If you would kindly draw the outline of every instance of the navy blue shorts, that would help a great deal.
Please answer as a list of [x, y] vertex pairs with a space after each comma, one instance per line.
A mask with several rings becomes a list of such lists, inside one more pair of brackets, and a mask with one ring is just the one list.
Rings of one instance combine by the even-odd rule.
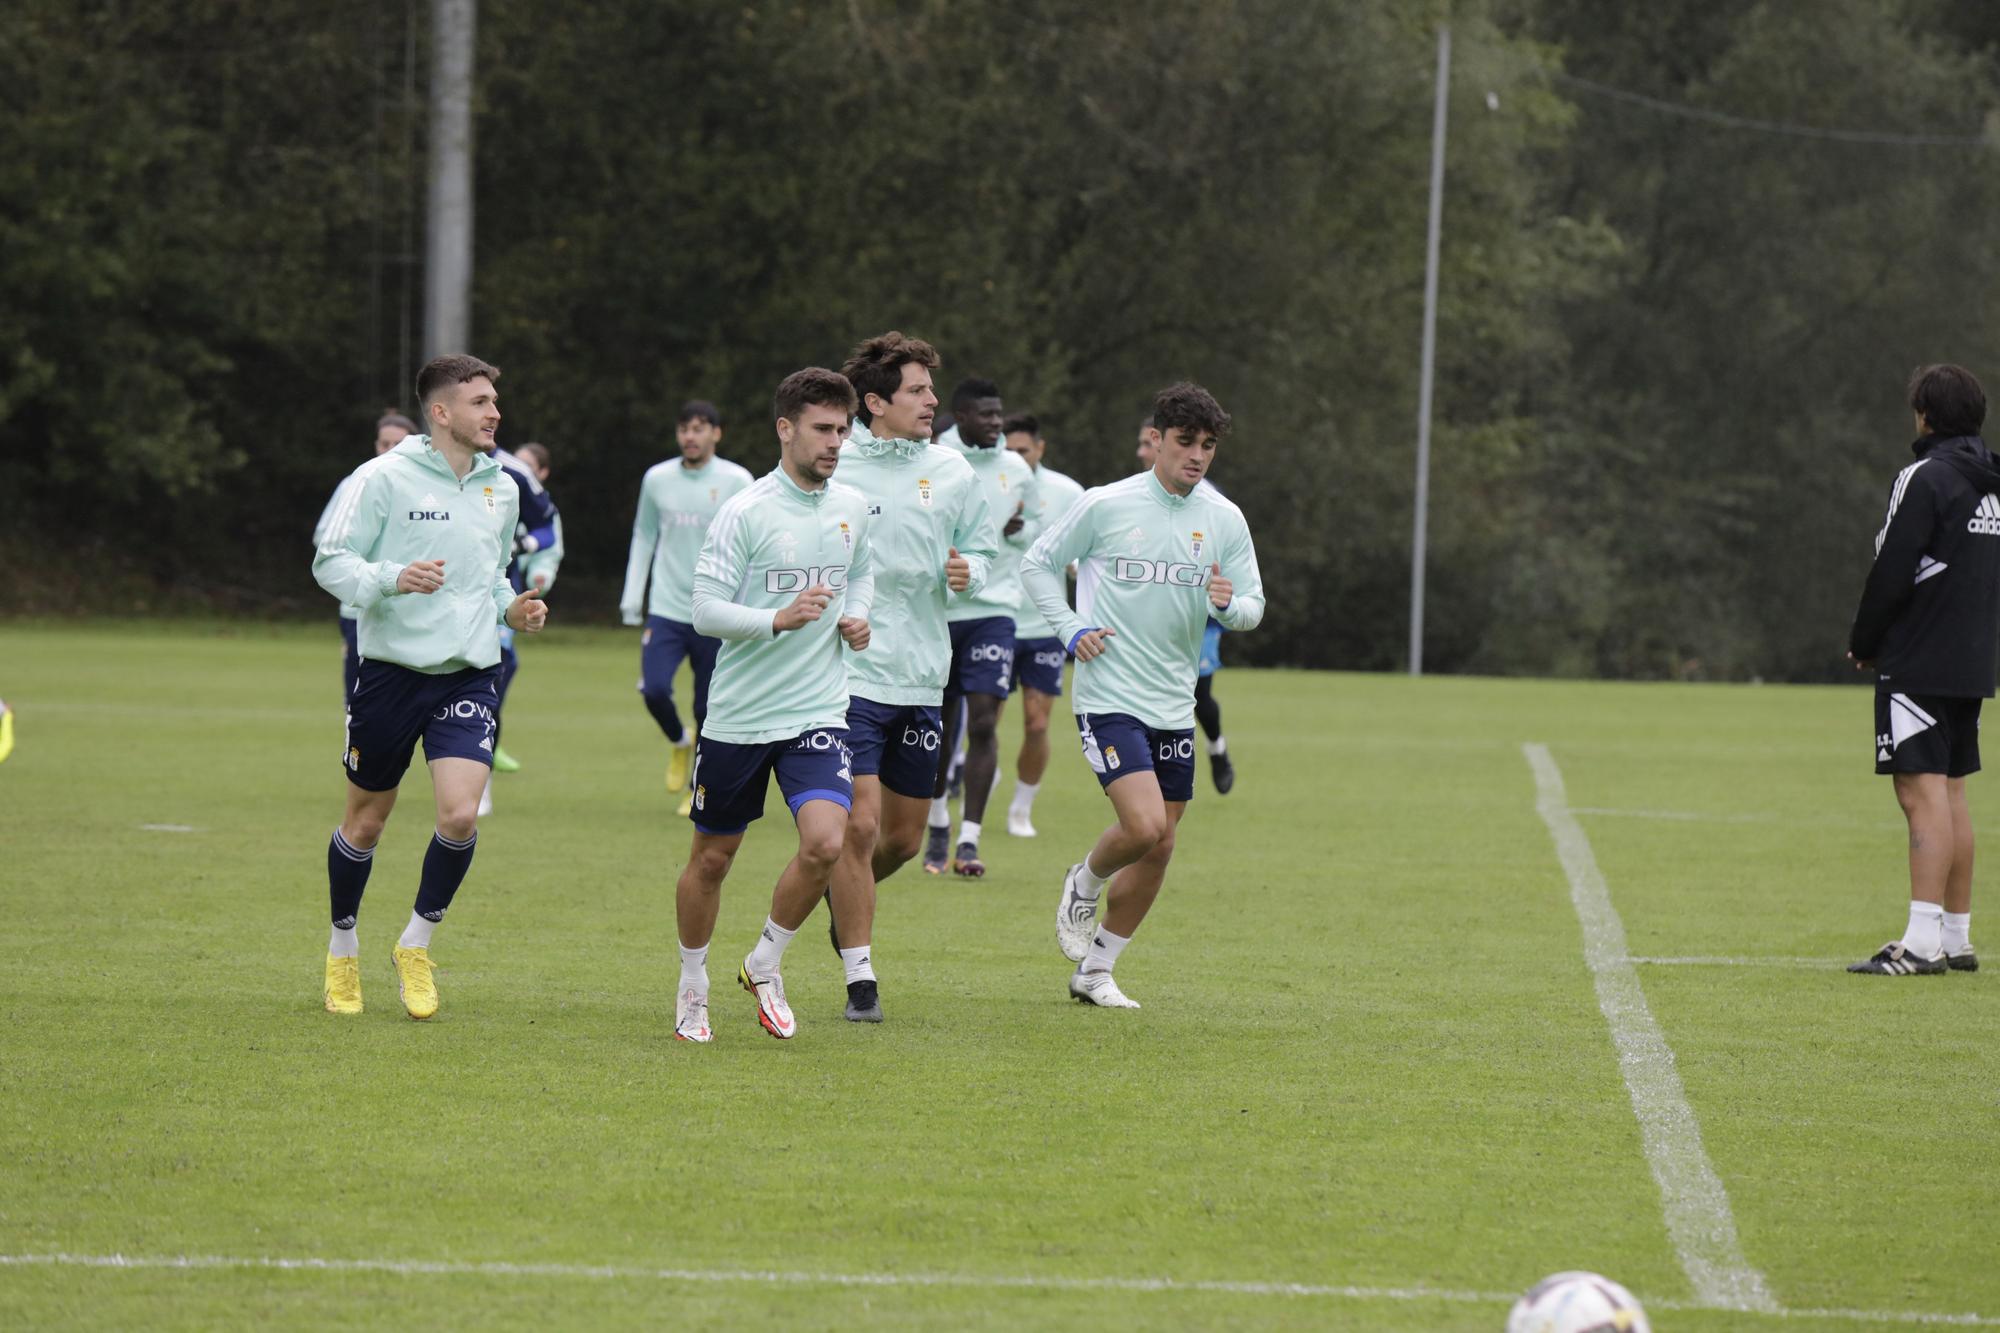
[[736, 744], [698, 737], [691, 783], [695, 794], [690, 815], [695, 827], [703, 833], [726, 836], [743, 832], [750, 822], [762, 817], [770, 777], [774, 771], [788, 806], [794, 815], [809, 800], [824, 799], [852, 809], [852, 759], [844, 729], [820, 728], [788, 740], [754, 744]]
[[1190, 801], [1194, 791], [1195, 753], [1193, 730], [1163, 730], [1152, 728], [1135, 717], [1120, 713], [1077, 714], [1077, 722], [1085, 756], [1102, 787], [1136, 771], [1155, 772], [1165, 801]]
[[1062, 695], [1063, 669], [1068, 655], [1061, 639], [1050, 637], [1028, 640], [1017, 640], [1015, 647], [1016, 659], [1016, 687], [1031, 689], [1047, 695], [1058, 696]]
[[646, 618], [642, 638], [640, 693], [670, 704], [674, 677], [682, 661], [689, 661], [693, 676], [693, 712], [698, 726], [706, 716], [709, 688], [721, 640], [697, 634], [692, 625], [649, 614]]
[[1009, 616], [949, 622], [952, 657], [946, 688], [948, 692], [987, 695], [1005, 699], [1011, 691], [1015, 646], [1013, 621]]
[[1879, 775], [1940, 773], [1955, 779], [1980, 771], [1979, 734], [1982, 699], [1896, 693], [1875, 694], [1875, 772]]
[[1206, 624], [1198, 662], [1198, 676], [1204, 677], [1214, 675], [1221, 667], [1220, 652], [1223, 628], [1219, 623], [1211, 619]]
[[358, 680], [361, 661], [358, 648], [358, 621], [343, 616], [338, 618], [343, 644], [343, 696], [351, 696]]
[[447, 758], [470, 759], [491, 766], [495, 731], [498, 667], [466, 668], [451, 673], [431, 674], [380, 661], [363, 661], [347, 705], [347, 730], [341, 765], [354, 785], [373, 792], [393, 790], [401, 783], [420, 737], [429, 761]]
[[937, 774], [942, 728], [940, 707], [934, 706], [884, 704], [856, 696], [849, 698], [846, 735], [856, 776], [878, 776], [885, 788], [902, 796], [930, 800]]

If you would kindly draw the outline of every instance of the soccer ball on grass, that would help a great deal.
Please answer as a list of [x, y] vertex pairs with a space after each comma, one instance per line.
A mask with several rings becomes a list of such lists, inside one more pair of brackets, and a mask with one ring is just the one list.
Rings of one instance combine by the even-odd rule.
[[1540, 1281], [1515, 1303], [1507, 1320], [1506, 1333], [1650, 1333], [1650, 1325], [1642, 1308], [1626, 1287], [1595, 1273], [1573, 1271], [1555, 1274]]

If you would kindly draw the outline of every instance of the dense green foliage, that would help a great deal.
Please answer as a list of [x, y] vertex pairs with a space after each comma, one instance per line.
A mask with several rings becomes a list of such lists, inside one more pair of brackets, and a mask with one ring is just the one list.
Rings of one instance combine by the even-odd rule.
[[[981, 372], [1050, 424], [1054, 464], [1091, 483], [1121, 475], [1149, 391], [1183, 374], [1209, 383], [1239, 421], [1215, 475], [1251, 516], [1274, 597], [1267, 627], [1231, 650], [1241, 660], [1389, 668], [1403, 661], [1435, 22], [1454, 25], [1427, 667], [1485, 672], [1811, 678], [1832, 673], [1886, 483], [1909, 433], [1900, 388], [1913, 364], [1952, 358], [2000, 380], [1996, 139], [1977, 140], [2000, 104], [2000, 18], [1977, 0], [1832, 0], [1811, 6], [1671, 0], [1636, 8], [1562, 0], [1250, 0], [1074, 5], [1057, 0], [551, 4], [487, 0], [480, 13], [475, 351], [504, 367], [505, 439], [551, 444], [572, 554], [561, 593], [580, 618], [607, 609], [641, 469], [665, 452], [680, 399], [715, 397], [734, 423], [724, 451], [762, 469], [769, 390], [784, 373], [895, 325], [937, 341], [952, 378]], [[322, 609], [304, 573], [304, 532], [335, 479], [362, 456], [373, 413], [407, 396], [421, 226], [425, 6], [415, 0], [348, 5], [19, 0], [0, 21], [0, 447], [10, 462], [1, 550], [43, 605], [178, 586], [256, 606]], [[1708, 121], [1613, 97], [1598, 84], [1737, 119], [1952, 138], [1948, 143], [1860, 142]]]
[[[772, 1042], [730, 979], [795, 843], [775, 796], [732, 869], [712, 953], [714, 1044], [672, 1041], [673, 883], [689, 841], [660, 784], [665, 746], [631, 689], [637, 647], [628, 633], [582, 631], [525, 646], [506, 734], [524, 769], [500, 779], [469, 878], [435, 937], [443, 1010], [424, 1026], [402, 1017], [386, 954], [407, 916], [432, 812], [427, 780], [414, 772], [381, 842], [359, 920], [366, 1013], [340, 1020], [320, 1010], [327, 838], [340, 806], [338, 644], [330, 625], [203, 634], [148, 626], [9, 629], [7, 699], [19, 712], [18, 748], [0, 769], [8, 928], [0, 937], [0, 1326], [15, 1328], [1177, 1328], [1493, 1332], [1511, 1294], [1549, 1271], [1582, 1266], [1624, 1279], [1674, 1333], [1822, 1333], [2000, 1313], [1995, 1077], [2000, 1077], [2000, 991], [1991, 970], [1894, 981], [1842, 972], [1902, 924], [1903, 820], [1869, 765], [1867, 700], [1827, 688], [1429, 679], [1230, 669], [1225, 697], [1239, 785], [1222, 799], [1199, 777], [1163, 896], [1117, 966], [1140, 1011], [1085, 1010], [1069, 1001], [1051, 924], [1060, 875], [1109, 816], [1073, 740], [1056, 748], [1029, 842], [988, 831], [989, 876], [975, 885], [906, 871], [884, 883], [875, 936], [887, 1023], [843, 1023], [841, 974], [817, 913], [785, 956], [799, 1036]], [[1736, 1217], [1743, 1249], [1789, 1317], [1702, 1310], [1678, 1262], [1522, 743], [1549, 745], [1625, 927], [1641, 981]], [[555, 1266], [547, 1271], [118, 1270], [22, 1265], [19, 1255]], [[1140, 1279], [1303, 1285], [1303, 1292], [1062, 1287]], [[1880, 1202], [1885, 1171], [1952, 1221], [1934, 1228]], [[770, 1274], [879, 1275], [879, 1287], [762, 1277]]]

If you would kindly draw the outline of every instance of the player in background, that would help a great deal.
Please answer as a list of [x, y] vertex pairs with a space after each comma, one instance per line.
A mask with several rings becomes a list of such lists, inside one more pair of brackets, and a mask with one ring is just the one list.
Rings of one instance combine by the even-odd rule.
[[711, 524], [695, 566], [692, 614], [696, 631], [723, 640], [712, 679], [707, 720], [698, 737], [693, 772], [693, 843], [675, 895], [681, 966], [676, 1009], [676, 1038], [697, 1042], [710, 1041], [706, 955], [718, 915], [721, 887], [750, 822], [760, 818], [773, 773], [797, 826], [798, 850], [774, 886], [769, 918], [737, 979], [756, 998], [758, 1022], [776, 1038], [790, 1038], [797, 1031], [780, 972], [784, 950], [825, 892], [844, 840], [853, 790], [845, 728], [848, 697], [841, 644], [858, 653], [869, 647], [872, 590], [866, 500], [858, 491], [832, 479], [857, 402], [847, 379], [827, 369], [809, 368], [786, 377], [775, 394], [774, 413], [781, 464], [724, 503]]
[[[356, 625], [359, 615], [358, 607], [343, 605], [339, 608], [338, 621], [343, 643], [342, 664], [344, 698], [351, 695], [361, 665], [356, 640]], [[392, 409], [384, 412], [376, 424], [374, 455], [379, 457], [417, 429], [414, 422]], [[324, 537], [329, 519], [340, 506], [343, 498], [355, 483], [356, 473], [349, 473], [335, 489], [315, 525], [313, 544], [316, 551]]]
[[403, 1004], [412, 1018], [429, 1019], [439, 1004], [428, 948], [472, 861], [476, 843], [476, 807], [492, 759], [501, 627], [533, 634], [542, 628], [547, 610], [533, 589], [517, 595], [508, 579], [519, 495], [495, 460], [498, 370], [470, 356], [447, 354], [425, 364], [416, 381], [417, 398], [429, 435], [412, 435], [364, 466], [329, 521], [313, 562], [314, 579], [343, 604], [359, 607], [360, 676], [347, 701], [345, 812], [329, 843], [327, 857], [332, 925], [323, 996], [327, 1010], [346, 1015], [362, 1011], [356, 925], [372, 857], [419, 738], [432, 775], [437, 825], [425, 855], [413, 912], [391, 955]]
[[[668, 792], [685, 792], [677, 813], [690, 814], [693, 798], [689, 777], [695, 739], [705, 715], [719, 641], [694, 631], [692, 608], [693, 571], [707, 530], [722, 505], [754, 481], [749, 471], [716, 454], [724, 432], [717, 407], [706, 400], [691, 400], [680, 408], [675, 429], [679, 456], [653, 465], [643, 476], [620, 603], [621, 620], [628, 626], [642, 625], [639, 691], [648, 710], [670, 744], [665, 780]], [[689, 662], [693, 680], [692, 733], [683, 721], [672, 697], [673, 680], [683, 659]]]
[[[494, 456], [518, 491], [520, 517], [515, 534], [514, 559], [508, 574], [513, 587], [519, 591], [529, 586], [528, 561], [560, 545], [560, 518], [555, 502], [533, 467], [509, 451], [496, 450]], [[518, 771], [520, 764], [501, 748], [502, 723], [501, 716], [512, 681], [520, 668], [512, 628], [502, 627], [500, 634], [502, 657], [497, 685], [498, 704], [495, 710], [494, 768], [504, 772]], [[479, 800], [478, 814], [483, 817], [493, 812], [491, 773]]]
[[953, 654], [946, 609], [954, 594], [977, 594], [995, 557], [996, 531], [984, 487], [959, 452], [930, 443], [930, 427], [936, 400], [931, 377], [940, 360], [931, 345], [892, 331], [859, 344], [842, 369], [858, 395], [858, 419], [841, 451], [837, 480], [860, 491], [867, 499], [874, 588], [870, 651], [847, 658], [847, 740], [853, 756], [853, 800], [841, 855], [829, 891], [833, 943], [842, 960], [848, 992], [847, 1020], [877, 1022], [883, 1019], [871, 944], [877, 884], [922, 851], [925, 822], [936, 778], [943, 728], [939, 710]]
[[[1024, 596], [1016, 620], [1015, 684], [1022, 697], [1023, 739], [1017, 760], [1016, 785], [1006, 820], [1009, 835], [1033, 838], [1032, 805], [1046, 769], [1049, 753], [1048, 726], [1055, 702], [1061, 696], [1066, 647], [1032, 599]], [[1002, 429], [1007, 447], [1029, 464], [1037, 485], [1036, 527], [1049, 532], [1085, 492], [1081, 484], [1045, 465], [1046, 442], [1038, 418], [1027, 413], [1008, 417]]]
[[1856, 973], [1903, 976], [1978, 969], [1969, 934], [1975, 837], [1965, 793], [1965, 778], [1980, 769], [1978, 738], [1982, 701], [1996, 691], [1996, 639], [2000, 639], [2000, 465], [1979, 437], [1987, 407], [1982, 387], [1968, 370], [1949, 364], [1920, 367], [1910, 379], [1908, 398], [1919, 437], [1910, 447], [1915, 456], [1892, 483], [1886, 519], [1875, 539], [1876, 552], [1851, 629], [1848, 654], [1858, 670], [1875, 670], [1875, 772], [1889, 776], [1908, 825], [1909, 913], [1904, 935], [1847, 970]]
[[953, 595], [947, 608], [952, 658], [941, 710], [945, 733], [933, 788], [924, 869], [942, 874], [949, 837], [949, 755], [957, 740], [959, 701], [964, 701], [967, 750], [960, 834], [949, 863], [954, 875], [977, 878], [986, 872], [978, 849], [984, 812], [996, 779], [998, 750], [997, 723], [1000, 709], [1011, 690], [1015, 654], [1014, 618], [1021, 608], [1020, 559], [1039, 532], [1035, 512], [1038, 504], [1032, 468], [1000, 444], [1004, 410], [997, 385], [974, 377], [956, 386], [951, 397], [955, 424], [937, 442], [964, 458], [985, 488], [988, 504], [999, 530], [993, 564], [981, 589]]
[[[533, 586], [545, 596], [551, 590], [566, 550], [561, 514], [554, 516], [552, 542], [518, 558], [517, 563], [521, 586]], [[552, 471], [552, 461], [547, 445], [531, 441], [508, 452], [530, 471], [546, 493]], [[496, 743], [493, 766], [494, 774], [518, 772], [521, 764]], [[502, 633], [503, 664], [512, 659], [511, 633]], [[490, 794], [482, 794], [481, 815], [491, 813]]]
[[[1195, 698], [1195, 716], [1207, 742], [1213, 784], [1219, 796], [1228, 794], [1234, 786], [1234, 771], [1223, 732], [1219, 704], [1214, 697], [1213, 686], [1214, 677], [1221, 667], [1220, 652], [1224, 626], [1211, 616], [1205, 630], [1198, 668]], [[1141, 423], [1136, 454], [1142, 469], [1152, 469], [1155, 460], [1154, 449], [1149, 440], [1150, 419]], [[1199, 488], [1221, 496], [1221, 491], [1210, 479], [1204, 478]]]
[[[1065, 956], [1079, 963], [1068, 989], [1078, 1001], [1106, 1007], [1138, 1007], [1113, 980], [1113, 967], [1160, 892], [1181, 817], [1193, 793], [1193, 691], [1203, 626], [1211, 614], [1233, 630], [1251, 630], [1262, 620], [1264, 596], [1254, 547], [1241, 511], [1214, 491], [1198, 488], [1230, 419], [1204, 388], [1181, 382], [1159, 392], [1153, 413], [1153, 470], [1087, 492], [1058, 525], [1038, 541], [1022, 564], [1028, 592], [1077, 659], [1072, 698], [1085, 756], [1112, 804], [1117, 819], [1065, 877], [1057, 914], [1057, 940]], [[1063, 569], [1073, 561], [1078, 567], [1077, 607], [1073, 612], [1063, 600]]]

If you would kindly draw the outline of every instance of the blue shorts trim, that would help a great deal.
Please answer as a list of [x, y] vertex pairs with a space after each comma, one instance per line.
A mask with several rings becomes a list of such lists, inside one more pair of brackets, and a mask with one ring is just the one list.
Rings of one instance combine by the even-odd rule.
[[852, 789], [852, 757], [843, 728], [814, 728], [793, 739], [753, 744], [737, 744], [698, 737], [690, 783], [695, 793], [690, 818], [698, 831], [723, 837], [744, 832], [750, 823], [762, 817], [771, 776], [776, 775], [780, 790], [793, 814], [807, 800], [826, 799], [851, 809]]
[[853, 771], [856, 776], [877, 776], [884, 787], [898, 795], [929, 800], [932, 793], [939, 764], [942, 730], [941, 712], [938, 706], [890, 705], [855, 696], [849, 699], [847, 739], [853, 758]]
[[470, 759], [491, 766], [498, 707], [498, 667], [473, 668], [433, 675], [382, 661], [363, 661], [347, 706], [347, 729], [342, 751], [342, 766], [350, 782], [368, 791], [385, 791], [397, 788], [411, 761], [417, 740], [422, 740], [428, 762], [446, 758]]
[[1063, 670], [1068, 654], [1062, 640], [1053, 637], [1017, 640], [1015, 646], [1016, 689], [1032, 689], [1047, 695], [1060, 696], [1063, 691]]
[[947, 692], [987, 695], [1005, 699], [1011, 691], [1015, 652], [1014, 623], [1011, 617], [997, 616], [948, 623], [952, 655], [946, 687]]
[[1085, 713], [1076, 716], [1084, 754], [1101, 786], [1107, 788], [1115, 781], [1138, 772], [1155, 772], [1164, 800], [1186, 802], [1194, 795], [1195, 755], [1193, 729], [1167, 730], [1153, 728], [1129, 714]]

